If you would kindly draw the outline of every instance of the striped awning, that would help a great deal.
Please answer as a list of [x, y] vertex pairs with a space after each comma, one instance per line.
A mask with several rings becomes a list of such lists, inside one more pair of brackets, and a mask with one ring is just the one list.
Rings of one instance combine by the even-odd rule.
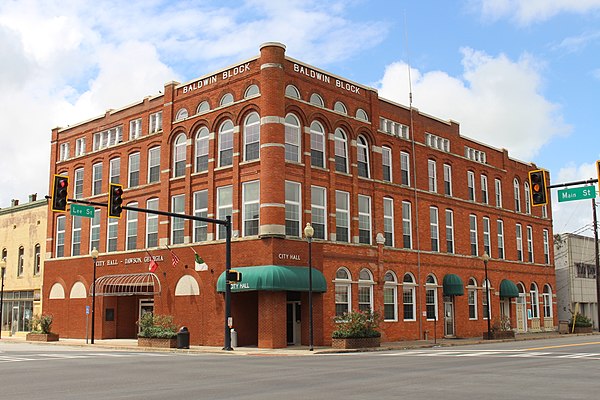
[[[161, 290], [161, 285], [158, 276], [153, 273], [138, 273], [134, 274], [106, 275], [96, 279], [96, 287], [95, 296], [121, 296], [144, 295], [151, 295], [160, 294]], [[92, 287], [90, 287], [90, 297], [92, 294]]]

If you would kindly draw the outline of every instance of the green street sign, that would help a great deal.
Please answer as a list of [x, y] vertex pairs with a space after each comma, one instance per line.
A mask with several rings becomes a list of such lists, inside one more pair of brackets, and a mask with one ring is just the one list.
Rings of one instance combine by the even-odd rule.
[[596, 193], [595, 186], [582, 186], [584, 187], [579, 187], [560, 190], [558, 192], [558, 201], [561, 202], [579, 200], [588, 199], [592, 199], [596, 197]]
[[87, 206], [74, 203], [70, 204], [70, 215], [77, 216], [92, 218], [94, 217], [95, 212], [94, 207], [91, 206]]

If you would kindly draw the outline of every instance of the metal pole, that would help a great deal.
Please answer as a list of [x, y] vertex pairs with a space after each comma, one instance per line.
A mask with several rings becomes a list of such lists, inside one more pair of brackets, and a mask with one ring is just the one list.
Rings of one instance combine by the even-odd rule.
[[308, 242], [308, 246], [309, 268], [308, 272], [309, 284], [308, 302], [309, 306], [309, 351], [313, 351], [314, 347], [313, 346], [313, 296], [312, 273], [312, 237], [307, 237]]
[[491, 303], [489, 293], [489, 289], [490, 283], [488, 279], [488, 261], [487, 257], [484, 257], [484, 264], [485, 274], [486, 286], [487, 310], [487, 340], [491, 339], [491, 324], [490, 319]]
[[[1, 280], [0, 301], [0, 338], [1, 340], [2, 325], [3, 321], [2, 316], [3, 318], [3, 303], [4, 285], [5, 267], [4, 265], [1, 269]], [[4, 260], [0, 260], [0, 262], [4, 263], [5, 261]]]
[[95, 256], [93, 259], [93, 274], [92, 295], [92, 311], [91, 332], [91, 344], [94, 344], [95, 332], [95, 304], [96, 292], [95, 288], [96, 280], [96, 273], [97, 259]]
[[598, 225], [596, 207], [596, 203], [595, 198], [592, 199], [593, 215], [594, 230], [595, 248], [595, 257], [596, 279], [596, 295], [597, 299], [596, 303], [597, 311], [597, 322], [599, 333], [600, 331], [600, 270], [599, 250], [598, 237]]
[[232, 234], [231, 229], [231, 216], [227, 215], [226, 218], [227, 223], [225, 224], [226, 230], [226, 264], [225, 279], [226, 283], [225, 300], [225, 310], [224, 333], [224, 345], [223, 350], [234, 350], [231, 346], [231, 334], [229, 326], [229, 320], [231, 316], [231, 285], [228, 279], [229, 272], [231, 268], [231, 238]]

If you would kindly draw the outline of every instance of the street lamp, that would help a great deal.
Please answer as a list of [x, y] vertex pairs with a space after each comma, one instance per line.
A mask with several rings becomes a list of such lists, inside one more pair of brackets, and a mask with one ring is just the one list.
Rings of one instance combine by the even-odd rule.
[[95, 328], [95, 304], [96, 290], [95, 286], [96, 282], [96, 270], [98, 254], [99, 254], [98, 250], [94, 247], [90, 254], [93, 259], [93, 273], [92, 296], [92, 314], [91, 337], [91, 344], [94, 344]]
[[4, 278], [5, 274], [6, 264], [5, 258], [1, 259], [0, 260], [0, 267], [1, 279], [0, 300], [0, 337], [1, 339], [2, 326], [3, 318], [2, 320], [3, 315], [2, 310], [3, 312], [3, 305], [4, 283]]
[[309, 289], [308, 293], [309, 315], [309, 351], [313, 351], [313, 319], [312, 286], [312, 239], [314, 235], [314, 229], [309, 222], [304, 229], [304, 234], [307, 240], [308, 244], [308, 271]]
[[491, 339], [491, 326], [490, 317], [491, 303], [490, 299], [489, 290], [490, 283], [488, 279], [488, 263], [491, 257], [485, 251], [481, 258], [484, 263], [485, 277], [486, 288], [487, 310], [487, 340]]

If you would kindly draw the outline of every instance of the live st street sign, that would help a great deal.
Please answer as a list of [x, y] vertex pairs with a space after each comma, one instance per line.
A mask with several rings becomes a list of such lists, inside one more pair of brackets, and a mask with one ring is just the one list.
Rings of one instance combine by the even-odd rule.
[[596, 191], [594, 186], [582, 186], [584, 187], [579, 187], [560, 190], [558, 192], [558, 201], [561, 202], [579, 200], [588, 199], [592, 199], [596, 197]]

